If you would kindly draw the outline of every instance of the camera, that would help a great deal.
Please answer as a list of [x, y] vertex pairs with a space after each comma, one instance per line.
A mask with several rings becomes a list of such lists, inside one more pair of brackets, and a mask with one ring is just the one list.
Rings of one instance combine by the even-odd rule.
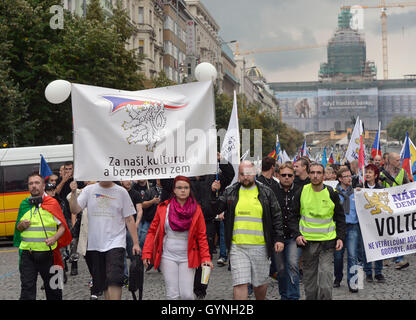
[[30, 204], [36, 206], [36, 207], [42, 203], [43, 201], [43, 200], [42, 196], [34, 196], [36, 197], [31, 196], [28, 200]]

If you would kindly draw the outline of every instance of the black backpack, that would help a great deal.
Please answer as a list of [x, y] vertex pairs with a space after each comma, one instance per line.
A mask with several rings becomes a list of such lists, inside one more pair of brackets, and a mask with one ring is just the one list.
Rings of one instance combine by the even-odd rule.
[[139, 291], [139, 300], [142, 300], [143, 288], [144, 274], [144, 270], [143, 261], [142, 261], [140, 256], [136, 255], [133, 255], [132, 257], [130, 266], [129, 271], [129, 283], [128, 288], [130, 292], [132, 292], [133, 299], [137, 301], [137, 298], [135, 293], [138, 289]]

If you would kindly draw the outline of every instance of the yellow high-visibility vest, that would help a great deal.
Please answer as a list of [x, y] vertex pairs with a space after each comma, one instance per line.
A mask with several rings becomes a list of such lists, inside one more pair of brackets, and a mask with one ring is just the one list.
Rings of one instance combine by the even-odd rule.
[[[57, 223], [54, 217], [51, 213], [47, 211], [40, 207], [38, 212], [33, 206], [31, 209], [22, 216], [21, 221], [26, 219], [31, 221], [29, 228], [25, 229], [21, 234], [21, 238], [22, 240], [19, 248], [23, 250], [44, 251], [48, 251], [51, 249], [45, 243], [46, 238], [45, 233], [45, 229], [48, 238], [50, 238], [56, 234], [57, 230]], [[57, 244], [56, 241], [51, 247], [52, 250], [56, 248]], [[44, 226], [44, 229], [42, 225], [41, 218]], [[40, 217], [39, 215], [43, 215]]]
[[328, 189], [326, 188], [319, 192], [315, 192], [312, 188], [312, 184], [308, 184], [303, 187], [300, 200], [300, 214], [301, 216], [299, 224], [300, 233], [303, 235], [306, 240], [315, 241], [325, 241], [335, 239], [336, 235], [335, 225], [333, 218], [335, 205], [331, 199]]
[[263, 216], [263, 209], [258, 197], [258, 189], [257, 186], [251, 189], [239, 188], [239, 199], [235, 209], [235, 215], [233, 233], [232, 242], [236, 244], [265, 245], [262, 216]]
[[[399, 172], [397, 176], [395, 178], [393, 182], [393, 185], [391, 185], [385, 181], [382, 181], [383, 186], [386, 188], [387, 188], [395, 186], [401, 185], [403, 184], [404, 176], [404, 172], [406, 171], [402, 168]], [[386, 177], [382, 171], [380, 174], [380, 176]], [[396, 182], [397, 180], [397, 184]]]

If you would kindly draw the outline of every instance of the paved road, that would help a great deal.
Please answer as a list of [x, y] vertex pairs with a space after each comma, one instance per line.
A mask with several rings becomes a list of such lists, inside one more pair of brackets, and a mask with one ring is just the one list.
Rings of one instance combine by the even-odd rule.
[[[393, 265], [384, 268], [383, 272], [387, 280], [385, 284], [373, 283], [364, 283], [364, 289], [354, 294], [349, 292], [344, 278], [341, 287], [333, 290], [333, 300], [412, 300], [416, 299], [416, 280], [415, 276], [416, 266], [416, 255], [407, 256], [410, 263], [410, 267], [402, 271], [395, 270]], [[12, 247], [8, 244], [3, 242], [0, 246], [0, 300], [18, 300], [20, 293], [20, 282], [19, 273], [17, 268], [18, 260], [18, 254], [16, 248]], [[206, 299], [213, 300], [228, 300], [232, 299], [232, 292], [231, 275], [227, 268], [215, 266], [212, 273]], [[88, 281], [91, 280], [84, 260], [80, 260], [79, 265], [79, 275], [75, 276], [68, 275], [68, 281], [64, 288], [64, 300], [89, 300], [89, 296]], [[143, 300], [161, 300], [165, 299], [164, 283], [162, 274], [152, 269], [149, 273], [145, 273], [144, 293]], [[277, 282], [269, 277], [269, 283], [267, 299], [272, 300], [280, 299]], [[132, 300], [131, 294], [127, 288], [123, 288], [122, 300]], [[45, 299], [44, 291], [40, 290], [41, 280], [39, 276], [38, 287], [38, 299]], [[301, 287], [301, 299], [305, 299], [302, 284]]]

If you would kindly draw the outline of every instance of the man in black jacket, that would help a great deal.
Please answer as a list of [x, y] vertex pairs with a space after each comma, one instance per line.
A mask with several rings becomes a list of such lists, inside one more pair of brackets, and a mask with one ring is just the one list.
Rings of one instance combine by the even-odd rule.
[[255, 168], [253, 163], [249, 161], [242, 161], [239, 166], [239, 181], [226, 189], [216, 203], [216, 213], [224, 212], [225, 226], [225, 242], [230, 254], [231, 271], [232, 275], [234, 299], [239, 300], [248, 299], [248, 283], [252, 283], [256, 299], [261, 300], [265, 299], [267, 291], [267, 281], [269, 273], [271, 251], [281, 252], [284, 248], [281, 212], [278, 202], [272, 190], [263, 184], [255, 180]]
[[[218, 175], [213, 174], [195, 177], [191, 178], [191, 190], [196, 199], [199, 204], [204, 215], [206, 226], [207, 239], [212, 260], [212, 258], [215, 247], [215, 238], [216, 230], [214, 222], [216, 215], [213, 205], [216, 203], [212, 200], [217, 198], [233, 180], [235, 174], [232, 164], [228, 162], [224, 163], [220, 163], [221, 157], [219, 153], [217, 155], [217, 160], [219, 163], [219, 170]], [[198, 299], [204, 298], [206, 294], [207, 285], [201, 284], [201, 276], [202, 270], [200, 266], [195, 273], [194, 288], [194, 292]]]
[[300, 188], [294, 184], [294, 169], [292, 164], [289, 162], [287, 163], [283, 163], [279, 168], [279, 179], [277, 197], [282, 213], [283, 223], [284, 243], [285, 247], [283, 251], [277, 255], [277, 269], [278, 271], [277, 278], [279, 286], [279, 291], [282, 300], [298, 300], [300, 296], [299, 284], [300, 280], [299, 265], [299, 261], [301, 253], [301, 249], [297, 247], [296, 241], [288, 225], [289, 216], [293, 215], [295, 193]]
[[309, 167], [310, 163], [309, 159], [305, 157], [301, 157], [294, 163], [295, 177], [294, 182], [297, 186], [301, 187], [305, 185], [310, 183], [309, 171]]

